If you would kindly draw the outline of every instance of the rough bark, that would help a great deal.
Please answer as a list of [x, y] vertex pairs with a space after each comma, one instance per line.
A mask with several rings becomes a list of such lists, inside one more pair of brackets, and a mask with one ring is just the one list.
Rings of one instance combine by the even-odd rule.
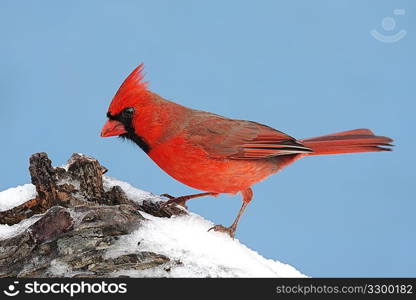
[[170, 217], [174, 215], [187, 214], [184, 210], [175, 206], [162, 207], [159, 203], [148, 201], [137, 203], [129, 200], [122, 188], [116, 185], [106, 192], [103, 186], [102, 176], [107, 170], [96, 159], [78, 154], [73, 154], [68, 163], [67, 168], [54, 168], [46, 153], [38, 153], [31, 156], [29, 169], [32, 181], [36, 188], [37, 194], [36, 198], [10, 210], [0, 213], [0, 223], [12, 225], [35, 215], [41, 214], [38, 220], [22, 233], [6, 240], [0, 240], [0, 277], [54, 277], [63, 270], [72, 270], [68, 272], [59, 276], [90, 277], [106, 277], [119, 270], [128, 269], [142, 270], [162, 265], [168, 270], [175, 264], [181, 264], [157, 253], [142, 251], [132, 254], [123, 255], [113, 259], [106, 258], [104, 254], [121, 236], [128, 234], [140, 227], [145, 220], [140, 211], [159, 217]]

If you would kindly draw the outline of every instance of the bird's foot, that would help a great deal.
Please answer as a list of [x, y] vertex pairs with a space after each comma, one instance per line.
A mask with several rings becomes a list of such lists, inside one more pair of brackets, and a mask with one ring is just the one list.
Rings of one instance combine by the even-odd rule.
[[161, 207], [166, 207], [173, 204], [179, 205], [185, 208], [185, 209], [189, 209], [188, 208], [186, 205], [186, 201], [189, 200], [187, 197], [174, 197], [168, 194], [162, 194], [159, 196], [168, 198], [169, 200], [161, 204]]
[[226, 233], [232, 238], [234, 239], [235, 235], [236, 228], [234, 226], [226, 227], [222, 225], [216, 225], [214, 226], [207, 231], [209, 231], [213, 230], [216, 231]]

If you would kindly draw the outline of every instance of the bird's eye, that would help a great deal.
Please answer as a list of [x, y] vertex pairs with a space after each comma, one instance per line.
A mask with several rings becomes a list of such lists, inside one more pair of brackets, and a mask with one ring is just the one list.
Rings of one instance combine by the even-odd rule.
[[129, 119], [133, 116], [134, 110], [134, 108], [133, 107], [129, 107], [125, 109], [122, 112], [122, 117], [125, 119]]

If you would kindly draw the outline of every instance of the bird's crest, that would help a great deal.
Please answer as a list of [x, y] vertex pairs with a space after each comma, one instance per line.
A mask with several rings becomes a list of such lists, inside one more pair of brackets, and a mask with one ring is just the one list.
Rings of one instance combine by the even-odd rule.
[[122, 110], [127, 107], [134, 107], [142, 100], [146, 99], [149, 94], [147, 89], [148, 85], [148, 82], [144, 81], [144, 73], [143, 75], [144, 64], [142, 63], [133, 70], [120, 87], [113, 99], [111, 103], [109, 108], [109, 112], [114, 115], [119, 113]]

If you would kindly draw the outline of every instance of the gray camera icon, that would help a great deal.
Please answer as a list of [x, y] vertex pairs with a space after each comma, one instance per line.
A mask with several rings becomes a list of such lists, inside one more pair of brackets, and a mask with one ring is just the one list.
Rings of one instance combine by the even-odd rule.
[[16, 287], [19, 283], [18, 281], [14, 281], [13, 284], [8, 285], [7, 289], [6, 289], [2, 292], [7, 296], [12, 297], [17, 296], [20, 292]]
[[[394, 34], [385, 34], [381, 33], [376, 29], [374, 29], [370, 31], [370, 33], [374, 38], [382, 42], [387, 43], [394, 43], [399, 41], [404, 38], [407, 34], [407, 31], [402, 29]], [[381, 28], [387, 33], [392, 32], [396, 27], [396, 22], [394, 18], [389, 16], [382, 18], [381, 24]], [[393, 12], [394, 15], [405, 15], [405, 12], [406, 13], [404, 9], [395, 9]]]

